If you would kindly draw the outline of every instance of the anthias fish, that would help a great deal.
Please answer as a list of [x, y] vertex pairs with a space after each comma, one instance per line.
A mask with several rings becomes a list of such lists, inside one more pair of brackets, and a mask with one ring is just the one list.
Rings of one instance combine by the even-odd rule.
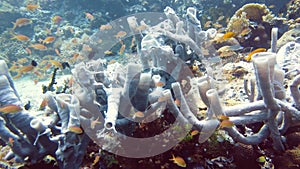
[[0, 108], [0, 112], [5, 113], [3, 114], [14, 113], [22, 111], [22, 107], [17, 105], [9, 104], [10, 105], [6, 105]]
[[186, 163], [183, 158], [178, 156], [176, 158], [173, 154], [172, 157], [172, 159], [168, 159], [174, 162], [176, 164], [181, 167], [186, 167]]

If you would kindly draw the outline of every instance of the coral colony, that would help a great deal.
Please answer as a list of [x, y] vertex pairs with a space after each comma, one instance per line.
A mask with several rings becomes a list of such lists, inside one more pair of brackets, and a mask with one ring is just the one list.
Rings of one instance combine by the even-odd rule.
[[[196, 9], [191, 7], [187, 9], [186, 21], [182, 21], [176, 14], [172, 8], [168, 7], [164, 10], [166, 18], [158, 18], [156, 25], [150, 26], [143, 22], [139, 23], [141, 16], [132, 16], [125, 18], [122, 22], [127, 22], [128, 34], [134, 35], [139, 59], [135, 62], [129, 63], [125, 66], [119, 63], [107, 64], [106, 60], [101, 56], [106, 49], [98, 47], [97, 43], [100, 37], [102, 40], [106, 31], [98, 32], [91, 36], [88, 44], [91, 50], [81, 50], [81, 55], [86, 57], [86, 61], [76, 64], [72, 71], [74, 80], [72, 94], [53, 94], [47, 91], [44, 96], [48, 103], [48, 107], [56, 113], [50, 123], [46, 124], [23, 110], [16, 113], [2, 113], [0, 119], [0, 135], [2, 139], [11, 145], [11, 152], [4, 158], [35, 163], [47, 155], [55, 156], [60, 168], [79, 168], [90, 138], [97, 141], [104, 149], [128, 157], [146, 157], [156, 155], [158, 149], [169, 149], [181, 140], [169, 139], [171, 135], [175, 138], [183, 138], [194, 126], [199, 132], [199, 143], [203, 143], [218, 129], [226, 130], [235, 142], [252, 145], [256, 145], [268, 138], [272, 138], [273, 148], [279, 152], [284, 151], [284, 134], [288, 128], [299, 125], [300, 119], [300, 98], [299, 87], [300, 83], [299, 62], [292, 62], [299, 57], [299, 41], [289, 42], [277, 50], [277, 29], [273, 27], [272, 32], [271, 48], [269, 52], [262, 52], [254, 54], [252, 58], [255, 77], [251, 79], [245, 79], [244, 88], [248, 98], [248, 102], [228, 107], [222, 105], [220, 96], [226, 89], [216, 88], [216, 82], [211, 71], [213, 65], [212, 61], [204, 56], [201, 45], [215, 37], [218, 32], [214, 29], [202, 30], [200, 22], [196, 16]], [[136, 123], [142, 122], [150, 122], [159, 117], [163, 116], [166, 112], [171, 113], [176, 119], [173, 125], [183, 127], [180, 131], [171, 128], [165, 131], [157, 138], [143, 138], [141, 142], [130, 137]], [[0, 93], [0, 101], [2, 106], [11, 105], [21, 106], [21, 102], [5, 63], [1, 60]], [[249, 134], [246, 136], [237, 129], [236, 125], [246, 125], [258, 122], [264, 123], [258, 132]], [[205, 74], [196, 78], [190, 67], [197, 61], [205, 65]], [[198, 118], [199, 102], [203, 102], [208, 109], [204, 118]], [[291, 82], [286, 89], [283, 85], [285, 78], [289, 78]], [[117, 43], [120, 39], [130, 36], [125, 34], [117, 34]], [[167, 143], [163, 143], [163, 139], [168, 139]]]

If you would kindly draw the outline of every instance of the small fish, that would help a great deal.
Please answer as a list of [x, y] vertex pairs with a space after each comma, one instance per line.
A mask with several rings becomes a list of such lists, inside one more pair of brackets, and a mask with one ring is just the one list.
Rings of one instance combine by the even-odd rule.
[[56, 15], [51, 19], [53, 23], [57, 24], [61, 24], [59, 23], [64, 19], [60, 16]]
[[40, 8], [40, 6], [36, 4], [27, 4], [26, 7], [27, 10], [32, 12]]
[[98, 155], [96, 155], [94, 160], [92, 164], [92, 166], [94, 166], [99, 162], [100, 158], [100, 156]]
[[198, 134], [200, 132], [198, 130], [194, 130], [190, 133], [192, 137], [193, 136], [194, 136]]
[[244, 29], [240, 32], [238, 36], [244, 37], [245, 36], [249, 34], [250, 32], [251, 34], [251, 29], [250, 28], [246, 28]]
[[43, 44], [47, 44], [52, 43], [55, 39], [55, 37], [51, 36], [49, 36], [45, 38], [42, 42]]
[[26, 73], [33, 70], [34, 68], [34, 66], [30, 65], [26, 65], [28, 66], [24, 66], [19, 69], [18, 72], [22, 74], [25, 73]]
[[27, 110], [29, 110], [31, 107], [31, 102], [29, 101], [28, 100], [27, 104], [24, 105], [24, 109]]
[[183, 158], [178, 156], [176, 158], [172, 153], [172, 159], [168, 159], [174, 162], [176, 164], [181, 167], [185, 167], [184, 168], [186, 167], [186, 163]]
[[180, 103], [181, 104], [179, 99], [175, 99], [175, 101], [174, 101], [177, 106], [180, 107]]
[[220, 16], [217, 20], [217, 22], [222, 20], [226, 17], [222, 15], [223, 16]]
[[107, 50], [103, 53], [106, 55], [112, 55], [114, 53], [110, 50]]
[[14, 139], [11, 137], [9, 137], [8, 144], [9, 142], [9, 146], [13, 147]]
[[257, 158], [256, 161], [260, 163], [265, 163], [266, 161], [266, 157], [265, 156], [261, 156]]
[[13, 27], [12, 29], [14, 30], [15, 28], [24, 26], [32, 23], [32, 20], [27, 18], [20, 18], [18, 19], [14, 22], [12, 22], [14, 26]]
[[134, 117], [143, 118], [145, 116], [143, 112], [139, 111], [137, 111], [134, 115]]
[[141, 25], [137, 27], [134, 29], [137, 31], [142, 31], [147, 29], [149, 27], [146, 25]]
[[119, 51], [119, 55], [122, 55], [124, 53], [126, 46], [127, 45], [123, 44], [120, 49]]
[[224, 26], [218, 23], [215, 23], [213, 24], [214, 28], [222, 28]]
[[114, 36], [117, 38], [122, 38], [128, 34], [124, 31], [120, 31]]
[[91, 129], [94, 129], [97, 124], [101, 124], [100, 120], [99, 122], [99, 117], [97, 117], [97, 119], [91, 121]]
[[157, 82], [156, 85], [155, 83], [156, 87], [161, 87], [165, 86], [165, 83], [161, 81]]
[[69, 130], [70, 131], [77, 134], [82, 134], [83, 133], [83, 129], [82, 131], [81, 127], [77, 126], [72, 126], [68, 128]]
[[112, 29], [112, 26], [109, 24], [105, 24], [107, 25], [101, 25], [99, 29], [102, 30], [108, 30]]
[[235, 36], [235, 33], [233, 32], [227, 32], [222, 36], [222, 40], [225, 41]]
[[275, 5], [271, 4], [273, 5], [269, 5], [268, 8], [270, 9], [275, 8]]
[[62, 69], [63, 69], [62, 63], [58, 61], [54, 60], [49, 60], [49, 62], [53, 65]]
[[264, 48], [258, 48], [254, 50], [247, 55], [248, 56], [244, 58], [246, 59], [244, 60], [249, 61], [251, 60], [253, 55], [260, 52], [264, 52], [267, 50]]
[[32, 54], [31, 50], [27, 47], [26, 46], [25, 50], [29, 56], [30, 55]]
[[58, 56], [61, 56], [61, 54], [58, 48], [55, 48], [55, 51]]
[[39, 110], [45, 110], [45, 109], [48, 104], [48, 100], [45, 98], [44, 98], [41, 103], [39, 107]]
[[18, 35], [12, 35], [14, 36], [10, 39], [12, 40], [17, 39], [15, 40], [22, 41], [27, 41], [31, 39], [28, 37], [28, 36], [20, 34], [16, 34]]
[[117, 62], [116, 60], [110, 60], [108, 63], [108, 65], [113, 64]]
[[36, 67], [38, 64], [35, 60], [32, 60], [31, 63], [32, 66]]
[[221, 121], [225, 120], [229, 120], [229, 117], [225, 115], [220, 115], [216, 118], [219, 118], [217, 119]]
[[19, 58], [17, 62], [18, 64], [22, 64], [29, 61], [28, 60], [27, 58], [21, 58], [20, 59]]
[[5, 113], [3, 114], [14, 113], [19, 112], [23, 110], [22, 107], [21, 107], [17, 105], [9, 104], [10, 105], [6, 105], [2, 107], [0, 107], [0, 112]]
[[204, 24], [204, 28], [210, 28], [212, 23], [212, 21], [208, 21]]
[[48, 48], [46, 46], [42, 44], [36, 43], [37, 44], [33, 44], [28, 47], [38, 50], [45, 50]]
[[234, 126], [234, 123], [232, 121], [228, 120], [223, 120], [220, 124], [219, 128], [221, 129], [225, 127], [228, 127], [229, 128]]
[[90, 20], [91, 21], [93, 21], [95, 19], [93, 15], [90, 13], [86, 12], [85, 14], [86, 18]]

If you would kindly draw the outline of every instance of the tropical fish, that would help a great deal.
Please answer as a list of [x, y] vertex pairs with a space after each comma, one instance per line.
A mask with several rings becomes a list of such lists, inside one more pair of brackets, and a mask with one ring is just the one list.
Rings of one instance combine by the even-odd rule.
[[77, 126], [72, 126], [68, 128], [69, 130], [70, 131], [77, 134], [82, 134], [83, 133], [83, 129], [82, 131], [81, 127]]
[[180, 107], [180, 103], [181, 104], [179, 99], [175, 99], [175, 101], [174, 101], [177, 106]]
[[157, 82], [156, 85], [155, 83], [156, 87], [161, 87], [165, 86], [165, 83], [161, 81]]
[[94, 16], [90, 13], [86, 12], [85, 14], [86, 18], [90, 20], [91, 21], [95, 20], [94, 19]]
[[47, 44], [52, 43], [55, 39], [55, 37], [51, 36], [49, 36], [45, 38], [42, 42], [43, 44]]
[[27, 4], [26, 7], [27, 10], [32, 12], [38, 9], [39, 7], [40, 9], [40, 6], [36, 4]]
[[28, 54], [29, 55], [33, 54], [32, 53], [31, 51], [28, 47], [26, 48], [25, 49], [25, 50]]
[[114, 36], [117, 38], [121, 38], [127, 35], [128, 34], [124, 31], [120, 31]]
[[95, 166], [98, 162], [100, 160], [100, 156], [98, 155], [96, 155], [94, 160], [92, 164], [92, 166]]
[[56, 15], [52, 18], [52, 22], [56, 24], [61, 24], [59, 23], [63, 20], [61, 16]]
[[48, 104], [48, 100], [45, 98], [44, 98], [41, 103], [39, 107], [39, 110], [45, 110], [45, 109]]
[[5, 113], [3, 114], [14, 113], [19, 112], [23, 110], [21, 106], [11, 104], [7, 104], [9, 105], [6, 105], [2, 107], [0, 107], [0, 112]]
[[101, 124], [100, 120], [99, 122], [99, 117], [97, 117], [97, 119], [91, 121], [91, 129], [94, 129], [97, 124]]
[[234, 126], [234, 123], [232, 121], [228, 120], [222, 120], [222, 122], [220, 124], [219, 128], [221, 129], [225, 127], [228, 127], [229, 128]]
[[9, 137], [8, 144], [9, 142], [9, 146], [13, 147], [14, 139], [11, 137]]
[[34, 68], [34, 66], [30, 65], [25, 66], [21, 67], [18, 71], [20, 74], [26, 73], [33, 70]]
[[28, 47], [30, 47], [37, 50], [45, 50], [48, 48], [46, 46], [42, 44], [36, 43], [37, 44], [33, 44]]
[[226, 17], [222, 15], [223, 16], [220, 16], [217, 20], [217, 22], [222, 20]]
[[176, 158], [172, 153], [172, 159], [168, 159], [174, 162], [176, 164], [181, 167], [185, 167], [184, 168], [186, 167], [186, 163], [183, 158], [178, 156]]
[[55, 51], [58, 56], [61, 56], [61, 54], [58, 48], [55, 48]]
[[119, 55], [122, 55], [123, 54], [126, 47], [125, 43], [124, 45], [123, 43], [119, 51]]
[[62, 69], [63, 69], [62, 63], [58, 61], [54, 60], [49, 60], [49, 62], [53, 65]]
[[110, 50], [107, 50], [103, 53], [106, 55], [110, 55], [114, 53]]
[[222, 36], [222, 40], [225, 41], [235, 36], [235, 33], [233, 32], [227, 32]]
[[220, 115], [216, 118], [219, 118], [217, 119], [221, 121], [225, 120], [229, 120], [229, 117], [225, 115]]
[[193, 136], [194, 136], [198, 134], [200, 132], [198, 130], [194, 130], [190, 133], [192, 137]]
[[205, 28], [207, 28], [211, 27], [212, 21], [207, 21], [204, 25]]
[[112, 29], [112, 26], [108, 24], [104, 25], [101, 25], [99, 29], [102, 30], [108, 30]]
[[11, 40], [15, 39], [19, 41], [26, 41], [30, 40], [28, 36], [20, 34], [15, 34], [17, 35], [13, 35], [13, 38], [12, 36]]
[[146, 25], [141, 25], [137, 27], [134, 29], [137, 31], [142, 31], [147, 29], [149, 27]]
[[20, 18], [18, 19], [14, 22], [12, 22], [14, 26], [13, 27], [12, 29], [14, 30], [15, 28], [24, 26], [32, 23], [32, 20], [27, 18]]
[[251, 60], [253, 55], [260, 52], [264, 52], [267, 50], [264, 48], [258, 48], [254, 50], [247, 55], [248, 56], [244, 58], [246, 59], [244, 60], [249, 61]]
[[136, 113], [135, 111], [134, 117], [144, 118], [143, 117], [145, 116], [143, 112], [139, 111], [137, 111]]
[[266, 157], [265, 156], [261, 156], [257, 158], [256, 161], [260, 163], [265, 163], [266, 161]]

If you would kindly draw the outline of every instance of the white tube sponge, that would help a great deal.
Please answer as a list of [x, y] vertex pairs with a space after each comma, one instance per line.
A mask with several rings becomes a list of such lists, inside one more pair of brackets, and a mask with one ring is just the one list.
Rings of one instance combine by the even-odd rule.
[[42, 124], [40, 120], [36, 119], [33, 119], [32, 121], [31, 119], [30, 126], [36, 130], [41, 133], [44, 131], [45, 131], [46, 127], [46, 126]]
[[177, 16], [175, 12], [171, 7], [167, 6], [164, 10], [164, 12], [168, 19], [170, 19], [172, 21], [173, 25], [177, 25], [175, 24], [180, 21], [179, 17]]
[[224, 114], [220, 101], [217, 90], [215, 89], [211, 89], [206, 92], [206, 95], [209, 101], [210, 105], [210, 111], [212, 111], [215, 116], [218, 117], [220, 115], [224, 115]]
[[276, 53], [277, 51], [277, 47], [278, 33], [278, 28], [274, 27], [273, 27], [271, 31], [271, 51], [272, 53]]
[[295, 105], [298, 110], [300, 109], [300, 93], [299, 89], [300, 81], [300, 74], [296, 76], [292, 82], [290, 86], [291, 95], [292, 95]]
[[108, 96], [107, 100], [108, 104], [107, 106], [108, 106], [106, 115], [104, 125], [105, 128], [111, 130], [111, 129], [115, 130], [115, 126], [118, 115], [120, 99], [122, 90], [121, 88], [113, 88], [112, 90], [111, 88], [111, 92]]
[[275, 110], [279, 109], [279, 108], [275, 100], [274, 101], [273, 89], [271, 83], [271, 74], [270, 67], [274, 72], [274, 67], [270, 66], [271, 62], [269, 62], [270, 60], [266, 55], [272, 54], [273, 53], [263, 52], [261, 53], [257, 53], [257, 54], [253, 56], [253, 63], [255, 71], [255, 73], [260, 92], [262, 94], [265, 105], [270, 109]]

